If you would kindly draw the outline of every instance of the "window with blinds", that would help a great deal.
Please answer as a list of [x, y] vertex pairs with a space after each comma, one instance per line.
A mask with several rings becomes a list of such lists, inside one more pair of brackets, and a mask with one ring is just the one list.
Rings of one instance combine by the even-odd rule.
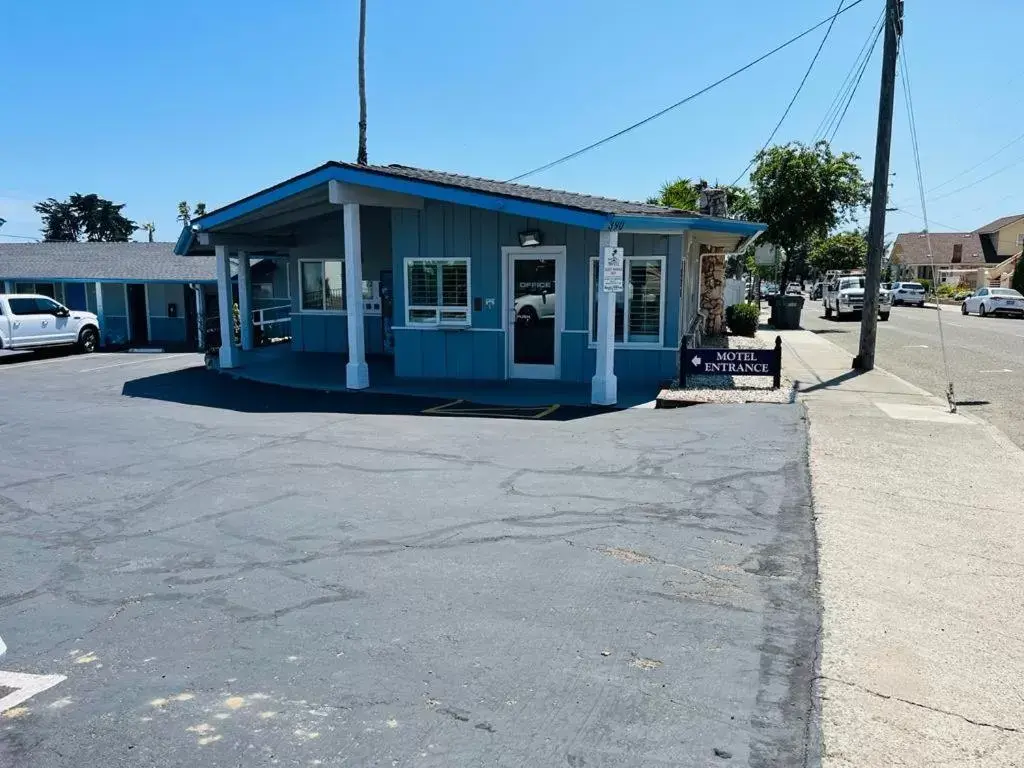
[[407, 296], [406, 325], [425, 326], [454, 325], [470, 325], [469, 292], [469, 259], [407, 259], [405, 263]]
[[339, 260], [302, 260], [299, 264], [301, 289], [300, 308], [304, 311], [332, 311], [339, 312], [344, 310], [344, 296], [343, 263]]
[[[662, 341], [663, 309], [663, 283], [664, 261], [663, 257], [626, 257], [624, 267], [626, 279], [623, 292], [615, 293], [615, 343], [660, 345]], [[590, 274], [591, 313], [590, 336], [592, 342], [597, 342], [597, 317], [598, 293], [600, 289], [599, 258], [592, 258]]]

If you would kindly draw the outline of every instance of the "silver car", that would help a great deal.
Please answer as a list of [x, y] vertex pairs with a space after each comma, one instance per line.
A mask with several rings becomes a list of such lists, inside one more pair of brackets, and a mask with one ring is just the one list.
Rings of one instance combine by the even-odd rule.
[[924, 287], [921, 283], [913, 282], [894, 282], [890, 290], [893, 305], [907, 304], [923, 307], [925, 302], [925, 291]]
[[976, 313], [981, 316], [1005, 314], [1024, 318], [1024, 295], [1014, 289], [984, 287], [979, 289], [971, 296], [964, 300], [961, 306], [961, 312], [965, 315]]

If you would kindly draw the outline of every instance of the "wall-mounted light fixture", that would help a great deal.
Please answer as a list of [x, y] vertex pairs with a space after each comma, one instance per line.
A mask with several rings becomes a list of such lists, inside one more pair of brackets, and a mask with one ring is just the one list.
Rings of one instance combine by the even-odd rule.
[[520, 232], [518, 236], [521, 247], [531, 247], [540, 246], [542, 243], [542, 233], [538, 230], [529, 230]]

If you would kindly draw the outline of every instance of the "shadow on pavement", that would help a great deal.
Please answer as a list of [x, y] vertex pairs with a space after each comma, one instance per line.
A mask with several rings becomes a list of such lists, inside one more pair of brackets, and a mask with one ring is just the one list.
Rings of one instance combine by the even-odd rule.
[[399, 415], [419, 415], [437, 417], [463, 417], [567, 421], [613, 412], [614, 408], [551, 404], [547, 405], [511, 406], [491, 405], [447, 398], [360, 392], [345, 392], [299, 389], [238, 379], [210, 371], [202, 367], [193, 367], [154, 375], [125, 382], [122, 388], [122, 396], [215, 408], [247, 413], [321, 413]]
[[853, 379], [863, 374], [865, 372], [860, 370], [850, 370], [840, 375], [813, 385], [805, 389], [799, 386], [800, 382], [794, 382], [799, 391], [803, 394], [829, 388]]

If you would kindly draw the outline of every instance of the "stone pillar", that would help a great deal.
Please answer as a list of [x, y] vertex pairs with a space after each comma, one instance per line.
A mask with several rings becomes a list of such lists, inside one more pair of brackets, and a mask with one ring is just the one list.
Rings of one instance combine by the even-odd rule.
[[346, 389], [364, 389], [369, 386], [368, 367], [365, 358], [364, 308], [362, 294], [361, 249], [360, 208], [359, 203], [344, 203], [343, 212], [345, 258], [345, 307], [347, 315], [348, 349], [348, 362], [346, 368]]
[[600, 283], [603, 273], [605, 249], [617, 247], [617, 231], [599, 231], [599, 266], [598, 283], [595, 287], [598, 304], [596, 362], [595, 373], [592, 379], [592, 403], [599, 405], [614, 405], [617, 401], [617, 378], [614, 372], [615, 317], [616, 297], [614, 293], [603, 291]]
[[701, 266], [701, 283], [700, 304], [701, 308], [706, 314], [705, 333], [711, 335], [721, 335], [725, 330], [724, 286], [725, 282], [725, 264], [726, 256], [722, 248], [718, 247], [712, 249], [702, 245]]

